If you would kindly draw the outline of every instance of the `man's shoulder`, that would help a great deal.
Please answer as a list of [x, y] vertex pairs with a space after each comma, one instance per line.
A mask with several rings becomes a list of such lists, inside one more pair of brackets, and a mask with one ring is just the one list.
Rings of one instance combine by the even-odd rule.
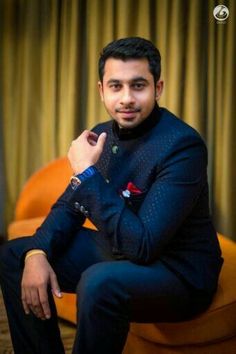
[[161, 107], [160, 110], [160, 115], [159, 126], [157, 127], [159, 131], [168, 135], [179, 137], [184, 136], [194, 137], [202, 139], [201, 135], [200, 134], [195, 128], [191, 126], [183, 120], [175, 115], [175, 114], [169, 111], [168, 109]]
[[100, 134], [103, 132], [108, 132], [112, 127], [112, 120], [110, 120], [100, 123], [97, 124], [97, 125], [93, 127], [92, 131], [99, 135]]
[[152, 151], [157, 151], [163, 159], [167, 159], [177, 154], [181, 154], [183, 157], [187, 152], [187, 154], [198, 155], [202, 159], [203, 157], [207, 159], [207, 148], [205, 143], [198, 131], [179, 118], [174, 114], [165, 108], [160, 108], [160, 118], [151, 137]]

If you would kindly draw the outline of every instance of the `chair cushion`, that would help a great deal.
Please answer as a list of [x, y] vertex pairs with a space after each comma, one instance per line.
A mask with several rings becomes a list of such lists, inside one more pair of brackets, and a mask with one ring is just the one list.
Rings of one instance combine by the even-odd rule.
[[46, 217], [37, 217], [33, 218], [24, 220], [14, 221], [8, 225], [8, 239], [13, 239], [24, 236], [29, 236], [34, 234], [36, 229], [41, 225], [45, 218]]
[[25, 220], [34, 218], [39, 216], [43, 216], [47, 215], [51, 207], [63, 192], [68, 184], [72, 171], [68, 159], [63, 157], [52, 161], [48, 164], [37, 171], [28, 179], [23, 188], [17, 201], [15, 212], [15, 220]]
[[73, 293], [63, 293], [62, 296], [62, 298], [57, 298], [55, 295], [54, 298], [57, 310], [58, 316], [63, 319], [71, 322], [75, 324], [76, 324], [76, 295]]
[[222, 252], [224, 259], [224, 263], [221, 271], [218, 290], [209, 309], [204, 313], [191, 320], [178, 323], [139, 324], [135, 323], [131, 323], [131, 332], [136, 335], [142, 337], [147, 340], [158, 343], [168, 345], [182, 345], [199, 344], [209, 342], [215, 342], [221, 339], [229, 338], [236, 335], [236, 270], [236, 243], [233, 242], [221, 236], [219, 236]]

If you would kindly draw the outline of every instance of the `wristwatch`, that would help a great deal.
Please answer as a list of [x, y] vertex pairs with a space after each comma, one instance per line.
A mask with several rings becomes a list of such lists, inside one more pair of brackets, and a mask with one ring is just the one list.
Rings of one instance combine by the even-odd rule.
[[81, 184], [81, 180], [76, 176], [73, 175], [70, 179], [70, 183], [73, 190], [76, 190], [79, 185]]
[[94, 166], [90, 166], [81, 173], [77, 175], [73, 175], [70, 179], [70, 183], [73, 190], [76, 190], [79, 185], [84, 181], [96, 173], [96, 168]]

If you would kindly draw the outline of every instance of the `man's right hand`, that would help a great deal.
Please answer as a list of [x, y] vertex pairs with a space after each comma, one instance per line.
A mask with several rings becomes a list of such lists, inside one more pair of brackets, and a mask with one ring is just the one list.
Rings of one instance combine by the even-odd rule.
[[51, 312], [48, 300], [48, 286], [50, 286], [52, 290], [53, 294], [60, 298], [62, 297], [55, 273], [49, 263], [45, 255], [41, 254], [36, 254], [31, 256], [25, 261], [25, 265], [21, 285], [22, 297], [22, 301], [25, 313], [29, 314], [31, 309], [35, 316], [43, 320], [51, 318]]

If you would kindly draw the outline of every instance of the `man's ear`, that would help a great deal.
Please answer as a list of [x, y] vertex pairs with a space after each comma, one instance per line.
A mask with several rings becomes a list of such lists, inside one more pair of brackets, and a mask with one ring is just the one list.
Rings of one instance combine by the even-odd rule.
[[158, 82], [157, 80], [156, 87], [156, 100], [158, 101], [160, 98], [162, 94], [164, 85], [164, 81], [163, 80], [159, 80]]
[[103, 86], [101, 81], [98, 81], [98, 87], [100, 96], [102, 103], [104, 101]]

